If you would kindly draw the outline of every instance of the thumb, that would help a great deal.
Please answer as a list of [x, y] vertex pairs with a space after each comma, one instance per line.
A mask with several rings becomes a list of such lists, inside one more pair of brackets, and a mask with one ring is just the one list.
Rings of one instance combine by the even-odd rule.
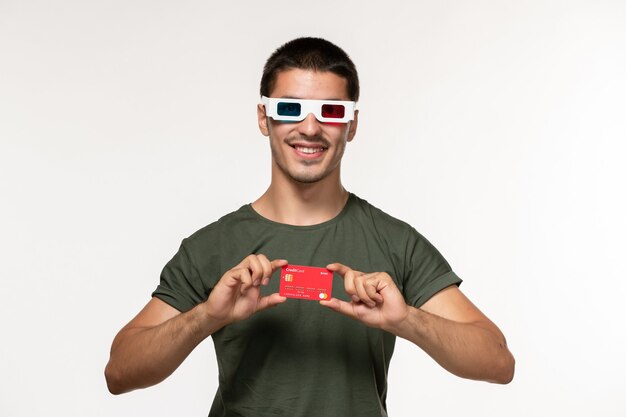
[[285, 302], [288, 298], [281, 296], [277, 293], [273, 293], [273, 294], [260, 298], [257, 307], [257, 312], [261, 311], [274, 306], [281, 303]]
[[332, 297], [330, 300], [320, 300], [319, 303], [323, 306], [347, 316], [352, 318], [356, 318], [356, 315], [353, 310], [351, 303]]

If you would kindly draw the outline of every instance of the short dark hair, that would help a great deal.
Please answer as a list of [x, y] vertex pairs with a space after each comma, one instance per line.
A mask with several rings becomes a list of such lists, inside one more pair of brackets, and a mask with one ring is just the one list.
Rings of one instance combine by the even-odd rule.
[[345, 51], [334, 44], [322, 38], [306, 37], [301, 37], [288, 42], [281, 46], [270, 56], [265, 65], [260, 85], [260, 92], [262, 96], [269, 96], [275, 85], [278, 73], [290, 69], [298, 69], [318, 71], [329, 71], [346, 79], [348, 95], [352, 101], [357, 101], [359, 97], [359, 82], [356, 67]]

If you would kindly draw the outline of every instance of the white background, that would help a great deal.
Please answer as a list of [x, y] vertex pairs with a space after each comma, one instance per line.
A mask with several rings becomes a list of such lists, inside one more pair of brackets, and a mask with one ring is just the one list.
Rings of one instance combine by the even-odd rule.
[[623, 163], [626, 137], [626, 3], [622, 1], [324, 1], [220, 2], [200, 1], [0, 1], [0, 321], [0, 416], [205, 416], [217, 386], [217, 369], [210, 339], [199, 346], [172, 377], [156, 387], [116, 397], [109, 394], [102, 374], [115, 333], [147, 302], [163, 267], [187, 235], [259, 196], [269, 184], [270, 148], [257, 130], [255, 111], [262, 65], [281, 43], [301, 35], [325, 36], [345, 49], [358, 66], [362, 87], [359, 133], [347, 150], [343, 167], [345, 187], [391, 214], [411, 223], [437, 246], [465, 282], [461, 289], [504, 330], [517, 361], [516, 379], [508, 386], [461, 380], [447, 373], [416, 347], [400, 340], [390, 370], [389, 415], [544, 416], [622, 416], [626, 413], [623, 244], [626, 210]]

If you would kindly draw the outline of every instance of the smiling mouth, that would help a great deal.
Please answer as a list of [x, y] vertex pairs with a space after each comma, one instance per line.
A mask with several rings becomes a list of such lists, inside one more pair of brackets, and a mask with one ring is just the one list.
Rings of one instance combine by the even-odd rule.
[[308, 147], [297, 145], [289, 145], [293, 148], [299, 152], [306, 154], [315, 154], [323, 152], [327, 150], [327, 148], [322, 146]]

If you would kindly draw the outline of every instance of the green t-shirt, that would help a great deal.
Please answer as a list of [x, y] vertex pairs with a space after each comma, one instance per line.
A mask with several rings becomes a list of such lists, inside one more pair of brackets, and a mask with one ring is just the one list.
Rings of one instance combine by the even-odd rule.
[[[285, 303], [258, 313], [243, 321], [228, 325], [212, 335], [219, 369], [219, 386], [209, 416], [331, 416], [386, 417], [387, 372], [395, 343], [395, 336], [379, 329], [373, 329], [322, 306], [316, 301], [288, 299]], [[294, 226], [277, 223], [264, 218], [247, 205], [198, 231], [184, 240], [177, 254], [163, 269], [160, 283], [153, 295], [184, 313], [205, 300], [223, 274], [251, 254], [264, 254], [270, 259], [287, 259], [290, 264], [324, 267], [330, 263], [339, 262], [362, 272], [386, 271], [393, 278], [408, 304], [418, 307], [443, 288], [461, 282], [440, 253], [411, 226], [390, 216], [351, 193], [347, 204], [335, 218], [314, 226]], [[348, 300], [341, 276], [333, 276], [333, 297]], [[262, 294], [278, 292], [280, 270], [276, 271], [267, 287], [262, 287]]]

